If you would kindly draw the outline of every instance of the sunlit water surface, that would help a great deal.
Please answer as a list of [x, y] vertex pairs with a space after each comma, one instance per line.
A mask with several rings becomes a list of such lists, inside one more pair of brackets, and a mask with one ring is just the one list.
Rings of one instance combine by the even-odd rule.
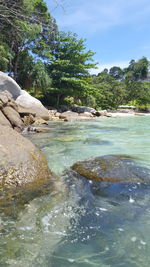
[[67, 123], [61, 122], [49, 122], [50, 133], [45, 133], [29, 135], [29, 137], [42, 151], [46, 156], [48, 160], [49, 166], [55, 173], [59, 174], [60, 179], [56, 180], [56, 189], [51, 192], [47, 195], [35, 199], [25, 206], [23, 210], [19, 211], [17, 216], [7, 216], [2, 214], [0, 220], [0, 266], [9, 266], [26, 267], [30, 266], [57, 267], [86, 267], [103, 266], [146, 267], [150, 266], [150, 188], [149, 184], [143, 185], [139, 184], [125, 185], [113, 184], [108, 187], [104, 187], [98, 192], [92, 190], [92, 183], [84, 179], [78, 179], [74, 177], [68, 177], [66, 170], [75, 162], [93, 157], [110, 154], [125, 154], [135, 157], [138, 163], [150, 168], [150, 116], [145, 117], [111, 118], [102, 118], [98, 120], [86, 122]]

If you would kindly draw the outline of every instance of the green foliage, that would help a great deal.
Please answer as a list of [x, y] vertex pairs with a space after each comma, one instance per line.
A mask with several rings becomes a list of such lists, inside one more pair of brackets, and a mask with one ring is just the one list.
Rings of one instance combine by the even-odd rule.
[[146, 78], [147, 78], [148, 72], [149, 62], [146, 57], [143, 57], [143, 58], [139, 60], [136, 63], [135, 60], [131, 60], [129, 64], [129, 67], [125, 69], [126, 76], [126, 80], [129, 81], [137, 81], [142, 80]]
[[119, 105], [124, 103], [124, 101], [126, 94], [126, 89], [124, 83], [116, 81], [112, 76], [112, 75], [104, 73], [101, 73], [98, 77], [93, 80], [94, 85], [96, 89], [96, 102], [98, 107], [99, 105], [102, 109], [117, 108]]
[[63, 100], [63, 104], [68, 106], [69, 107], [73, 106], [75, 103], [74, 97], [68, 96], [69, 97], [65, 97]]
[[34, 66], [32, 70], [31, 75], [33, 83], [32, 85], [34, 93], [35, 96], [37, 96], [40, 92], [42, 97], [49, 93], [51, 89], [52, 81], [45, 68], [45, 66], [42, 62], [38, 61], [34, 64]]
[[86, 106], [96, 108], [97, 106], [96, 99], [97, 98], [92, 95], [88, 95], [90, 96], [87, 96], [85, 100], [85, 104]]
[[90, 77], [89, 73], [89, 69], [95, 67], [95, 63], [89, 63], [94, 60], [92, 58], [94, 54], [91, 50], [85, 52], [85, 44], [83, 39], [78, 40], [76, 35], [71, 33], [65, 34], [67, 33], [61, 33], [56, 46], [52, 53], [52, 59], [48, 66], [48, 71], [52, 79], [53, 83], [53, 95], [55, 95], [57, 100], [57, 105], [62, 102], [64, 98], [73, 96], [75, 100], [82, 99], [88, 96], [90, 90], [91, 90], [92, 86], [89, 82], [88, 78]]
[[45, 103], [53, 105], [65, 104], [70, 106], [76, 104], [81, 105], [85, 105], [93, 107], [100, 107], [104, 109], [115, 108], [122, 104], [134, 102], [136, 106], [147, 107], [150, 105], [150, 82], [146, 81], [148, 74], [149, 62], [145, 56], [137, 61], [131, 60], [128, 67], [125, 69], [115, 66], [109, 70], [105, 69], [97, 75], [90, 76], [89, 71], [92, 68], [96, 68], [96, 64], [92, 62], [94, 53], [90, 50], [86, 52], [85, 40], [77, 38], [77, 35], [70, 33], [59, 33], [55, 20], [51, 16], [44, 0], [0, 0], [0, 70], [10, 72], [20, 85], [24, 88], [28, 90], [37, 97], [44, 99]]
[[115, 66], [111, 68], [109, 72], [109, 74], [111, 74], [115, 79], [116, 80], [122, 80], [124, 75], [124, 73], [122, 69], [119, 67]]
[[93, 78], [93, 84], [96, 90], [95, 96], [96, 100], [97, 107], [99, 106], [103, 109], [109, 109], [116, 108], [120, 105], [130, 103], [135, 103], [137, 107], [147, 107], [150, 103], [150, 82], [144, 80], [147, 78], [148, 74], [149, 61], [144, 57], [136, 62], [132, 59], [127, 68], [123, 70], [120, 68], [115, 66], [110, 69], [109, 74], [107, 69], [98, 74], [98, 76]]
[[43, 52], [44, 50], [44, 45], [48, 48], [47, 44], [47, 40], [49, 40], [49, 51], [50, 49], [50, 43], [54, 38], [57, 27], [53, 18], [49, 14], [47, 6], [43, 0], [5, 0], [7, 1], [0, 0], [0, 10], [4, 11], [0, 15], [0, 27], [1, 31], [0, 36], [3, 41], [9, 48], [11, 55], [11, 60], [9, 61], [8, 70], [13, 75], [15, 79], [20, 80], [19, 74], [19, 70], [22, 65], [22, 63], [20, 67], [19, 62], [21, 62], [21, 58], [23, 53], [28, 57], [32, 53], [34, 53], [34, 57], [41, 57], [41, 52], [38, 46], [41, 41], [43, 45]]
[[0, 42], [0, 71], [7, 71], [8, 66], [9, 62], [10, 58], [11, 60], [11, 55], [9, 51], [9, 47], [4, 43]]

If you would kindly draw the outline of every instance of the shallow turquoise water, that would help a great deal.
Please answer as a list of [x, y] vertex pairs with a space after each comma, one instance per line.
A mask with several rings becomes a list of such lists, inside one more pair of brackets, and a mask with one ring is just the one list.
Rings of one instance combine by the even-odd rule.
[[66, 171], [75, 162], [93, 157], [110, 154], [125, 154], [135, 157], [138, 163], [150, 168], [150, 116], [145, 117], [111, 118], [102, 118], [96, 121], [72, 123], [54, 122], [50, 122], [49, 127], [51, 132], [31, 135], [28, 137], [36, 144], [37, 144], [46, 156], [51, 169], [60, 175], [60, 179], [56, 180], [56, 189], [48, 195], [33, 200], [14, 218], [9, 218], [2, 214], [0, 221], [0, 266], [18, 266], [23, 267], [27, 266], [60, 267], [65, 267], [69, 266], [78, 267], [98, 266], [103, 267], [108, 266], [141, 267], [150, 267], [150, 184], [137, 184], [127, 185], [113, 184], [110, 186], [103, 185], [100, 190], [94, 192], [93, 186], [89, 181], [75, 178], [77, 177], [69, 177]]

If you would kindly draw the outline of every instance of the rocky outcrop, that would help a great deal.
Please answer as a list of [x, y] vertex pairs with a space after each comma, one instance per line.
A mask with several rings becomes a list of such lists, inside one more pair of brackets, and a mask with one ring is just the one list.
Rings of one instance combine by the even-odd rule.
[[11, 200], [17, 197], [19, 192], [21, 192], [21, 199], [27, 192], [40, 194], [43, 189], [49, 190], [47, 186], [53, 181], [54, 175], [49, 169], [45, 158], [37, 148], [27, 139], [9, 127], [1, 125], [0, 130], [0, 204], [6, 203], [6, 201]]
[[10, 92], [14, 99], [16, 99], [21, 93], [21, 89], [19, 85], [10, 77], [6, 74], [2, 72], [0, 72], [0, 92], [7, 90], [9, 92]]
[[71, 109], [64, 112], [63, 113], [61, 109], [55, 110], [49, 110], [49, 115], [51, 120], [60, 119], [69, 122], [80, 121], [84, 121], [88, 119], [99, 117], [112, 117], [112, 114], [106, 110], [96, 110], [93, 108], [81, 106], [77, 106], [72, 108]]
[[[11, 78], [0, 72], [0, 209], [2, 209], [17, 203], [23, 204], [37, 196], [49, 192], [53, 183], [53, 179], [57, 178], [49, 169], [46, 159], [38, 149], [28, 140], [16, 131], [21, 132], [28, 123], [39, 125], [48, 123], [41, 118], [48, 120], [49, 116], [48, 112], [38, 100], [32, 97], [27, 92], [22, 92], [19, 86]], [[19, 111], [20, 108], [25, 109], [25, 114]], [[37, 132], [43, 132], [47, 129], [41, 129]], [[22, 103], [23, 106], [18, 106], [18, 103]], [[23, 115], [29, 115], [26, 117]]]
[[142, 167], [135, 162], [131, 157], [122, 155], [105, 155], [107, 156], [103, 156], [88, 160], [80, 162], [75, 163], [72, 167], [72, 170], [76, 173], [87, 179], [96, 181], [111, 182], [116, 182], [133, 183], [144, 182], [142, 183], [149, 182], [150, 180], [150, 171], [148, 168]]
[[18, 107], [14, 100], [13, 99], [11, 94], [7, 91], [0, 91], [0, 125], [7, 126], [12, 127], [10, 128], [15, 128], [21, 131], [24, 127], [24, 124], [18, 112]]
[[[79, 121], [83, 121], [91, 119], [93, 117], [91, 113], [86, 112], [81, 114], [79, 114], [75, 112], [69, 111], [65, 111], [67, 112], [60, 113], [59, 116], [60, 119], [64, 119], [64, 121], [70, 122]], [[57, 113], [56, 114], [57, 116]]]
[[[2, 72], [0, 72], [0, 97], [1, 95], [0, 102], [0, 108], [5, 105], [10, 106], [14, 109], [21, 114], [22, 118], [25, 115], [30, 115], [30, 114], [36, 117], [41, 118], [45, 120], [49, 120], [50, 118], [48, 111], [42, 104], [40, 101], [30, 95], [30, 94], [23, 90], [21, 90], [20, 86], [10, 77], [6, 74]], [[8, 97], [8, 93], [6, 97], [5, 93], [3, 96], [1, 93], [7, 91], [11, 95]], [[10, 98], [11, 96], [11, 102], [8, 98]], [[9, 105], [8, 103], [9, 101]], [[1, 104], [2, 102], [2, 106]]]
[[[30, 115], [23, 120], [20, 115], [18, 111], [18, 106], [12, 96], [8, 91], [0, 91], [0, 208], [11, 205], [15, 201], [23, 204], [34, 197], [39, 195], [44, 194], [50, 190], [54, 176], [48, 167], [46, 160], [39, 150], [28, 140], [20, 134], [13, 130], [15, 129], [20, 132], [22, 131], [28, 122], [33, 124], [37, 122], [38, 126], [41, 123], [48, 123], [43, 120]], [[41, 129], [36, 132], [43, 132], [47, 129]], [[35, 132], [36, 128], [37, 127], [33, 127]]]
[[[35, 133], [36, 132], [36, 128], [34, 127], [39, 126], [43, 125], [48, 125], [48, 122], [39, 117], [36, 117], [34, 113], [33, 116], [28, 109], [28, 111], [23, 113], [19, 113], [19, 108], [17, 104], [12, 97], [12, 95], [7, 91], [2, 91], [4, 92], [0, 92], [0, 125], [7, 126], [8, 126], [20, 132], [26, 127], [30, 129], [34, 128]], [[50, 119], [50, 115], [48, 113], [48, 117], [45, 117]], [[38, 133], [40, 130], [37, 131]], [[33, 127], [29, 127], [32, 126], [34, 126]]]
[[31, 114], [36, 116], [37, 117], [41, 118], [45, 120], [49, 120], [49, 115], [48, 110], [44, 107], [40, 101], [33, 97], [25, 91], [23, 89], [21, 92], [21, 95], [17, 97], [16, 102], [18, 106], [18, 110], [20, 114]]

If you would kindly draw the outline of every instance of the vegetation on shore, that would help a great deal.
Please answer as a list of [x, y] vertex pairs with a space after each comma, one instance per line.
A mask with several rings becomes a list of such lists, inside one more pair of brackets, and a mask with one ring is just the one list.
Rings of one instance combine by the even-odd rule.
[[41, 99], [45, 104], [53, 106], [64, 105], [71, 106], [76, 104], [90, 106], [95, 108], [108, 109], [112, 109], [124, 104], [131, 104], [145, 109], [150, 106], [150, 83], [148, 79], [148, 74], [149, 62], [145, 56], [137, 61], [131, 60], [128, 67], [124, 69], [116, 66], [112, 67], [109, 71], [105, 69], [97, 75], [90, 75], [90, 69], [97, 67], [93, 60], [94, 53], [90, 50], [86, 52], [85, 40], [79, 39], [76, 34], [59, 32], [56, 22], [49, 12], [46, 3], [42, 0], [0, 0], [0, 70], [9, 73], [23, 88], [27, 90], [35, 96]]

